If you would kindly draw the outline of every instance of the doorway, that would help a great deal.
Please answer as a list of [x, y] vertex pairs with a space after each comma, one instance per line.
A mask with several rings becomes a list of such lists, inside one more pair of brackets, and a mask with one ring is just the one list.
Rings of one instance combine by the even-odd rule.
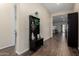
[[58, 16], [53, 16], [53, 36], [59, 35], [64, 33], [66, 35], [68, 29], [67, 28], [67, 15], [56, 15]]
[[61, 28], [63, 34], [64, 32], [65, 34], [66, 26], [65, 24], [64, 24], [62, 24], [62, 30]]

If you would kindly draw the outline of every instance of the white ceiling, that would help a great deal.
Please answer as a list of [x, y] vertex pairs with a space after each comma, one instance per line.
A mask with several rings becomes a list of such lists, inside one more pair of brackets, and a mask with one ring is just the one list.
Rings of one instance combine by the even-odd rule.
[[43, 3], [43, 4], [51, 13], [64, 12], [73, 10], [74, 7], [74, 3], [59, 3], [61, 4], [53, 3]]

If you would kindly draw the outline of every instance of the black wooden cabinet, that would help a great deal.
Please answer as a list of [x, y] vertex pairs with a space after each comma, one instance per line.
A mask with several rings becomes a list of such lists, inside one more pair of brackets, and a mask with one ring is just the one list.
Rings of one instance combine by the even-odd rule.
[[[29, 17], [29, 46], [31, 47], [29, 47], [31, 51], [35, 51], [39, 49], [43, 44], [43, 38], [39, 37], [38, 39], [38, 35], [40, 35], [40, 19], [31, 15]], [[35, 38], [32, 38], [32, 34], [33, 36]]]
[[68, 46], [70, 46], [70, 47], [78, 49], [78, 12], [76, 12], [68, 14]]

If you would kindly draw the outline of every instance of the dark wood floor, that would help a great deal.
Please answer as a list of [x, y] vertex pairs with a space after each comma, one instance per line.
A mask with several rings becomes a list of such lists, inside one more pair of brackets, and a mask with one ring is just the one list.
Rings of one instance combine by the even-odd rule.
[[[21, 55], [22, 56], [78, 56], [79, 55], [79, 51], [75, 49], [73, 49], [69, 47], [68, 47], [67, 43], [67, 39], [65, 38], [65, 34], [57, 34], [59, 35], [54, 35], [54, 37], [45, 41], [44, 44], [38, 51], [34, 52], [28, 51]], [[13, 51], [15, 50], [14, 47], [10, 47], [12, 48], [8, 48], [1, 50], [0, 51], [0, 55], [3, 56], [17, 56], [15, 52]]]

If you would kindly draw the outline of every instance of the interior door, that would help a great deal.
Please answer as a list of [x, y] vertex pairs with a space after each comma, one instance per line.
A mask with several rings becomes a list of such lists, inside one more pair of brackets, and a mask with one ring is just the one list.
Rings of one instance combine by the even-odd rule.
[[72, 13], [68, 14], [68, 46], [70, 46], [70, 47], [78, 49], [78, 12], [74, 12], [76, 13]]

